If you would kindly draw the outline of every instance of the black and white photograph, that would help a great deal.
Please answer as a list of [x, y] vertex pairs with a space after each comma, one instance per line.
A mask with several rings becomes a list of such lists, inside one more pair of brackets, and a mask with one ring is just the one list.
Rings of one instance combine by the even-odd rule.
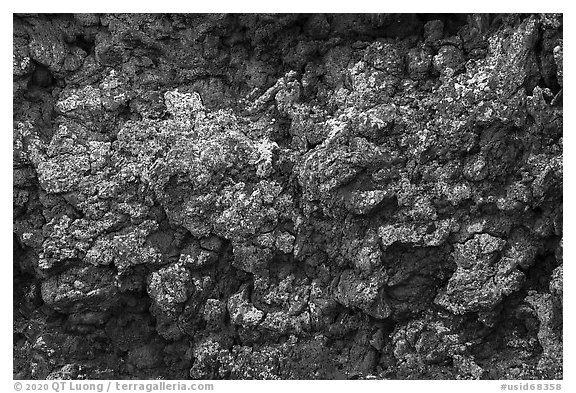
[[563, 377], [563, 13], [288, 13], [13, 13], [12, 260], [12, 376], [7, 388], [34, 390], [28, 381], [62, 383], [60, 391], [97, 389], [97, 381], [154, 381], [159, 390], [188, 390], [194, 380], [381, 380], [384, 393], [387, 380], [502, 380], [488, 391], [532, 389], [513, 381], [538, 381], [541, 390], [560, 390]]

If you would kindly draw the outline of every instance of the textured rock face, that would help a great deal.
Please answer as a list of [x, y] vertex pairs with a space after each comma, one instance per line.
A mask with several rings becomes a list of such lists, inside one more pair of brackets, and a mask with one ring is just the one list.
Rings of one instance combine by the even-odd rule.
[[562, 17], [558, 15], [156, 15], [135, 14], [27, 15], [14, 16], [13, 228], [14, 232], [14, 378], [288, 378], [513, 379], [562, 378], [562, 52]]

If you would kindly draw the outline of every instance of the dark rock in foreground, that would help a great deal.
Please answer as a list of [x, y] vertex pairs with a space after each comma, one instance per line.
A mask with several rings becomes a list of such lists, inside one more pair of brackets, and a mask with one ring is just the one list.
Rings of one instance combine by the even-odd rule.
[[562, 15], [155, 15], [133, 14], [89, 15], [23, 15], [14, 16], [14, 171], [14, 377], [29, 379], [62, 378], [282, 379], [305, 378], [464, 379], [562, 379]]

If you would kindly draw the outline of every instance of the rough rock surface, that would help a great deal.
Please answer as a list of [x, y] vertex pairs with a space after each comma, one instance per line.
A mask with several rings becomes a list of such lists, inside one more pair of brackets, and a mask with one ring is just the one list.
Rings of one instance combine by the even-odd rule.
[[309, 15], [23, 14], [14, 16], [13, 85], [14, 378], [254, 378], [515, 379], [562, 378], [562, 17], [558, 15], [344, 15]]

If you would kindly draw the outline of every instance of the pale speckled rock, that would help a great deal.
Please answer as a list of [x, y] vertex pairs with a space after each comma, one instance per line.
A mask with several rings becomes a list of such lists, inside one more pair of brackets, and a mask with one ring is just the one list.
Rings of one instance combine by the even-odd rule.
[[442, 15], [373, 15], [15, 14], [13, 47], [14, 275], [14, 378], [72, 377], [76, 378], [339, 379], [524, 379], [561, 378], [562, 254], [562, 15]]

